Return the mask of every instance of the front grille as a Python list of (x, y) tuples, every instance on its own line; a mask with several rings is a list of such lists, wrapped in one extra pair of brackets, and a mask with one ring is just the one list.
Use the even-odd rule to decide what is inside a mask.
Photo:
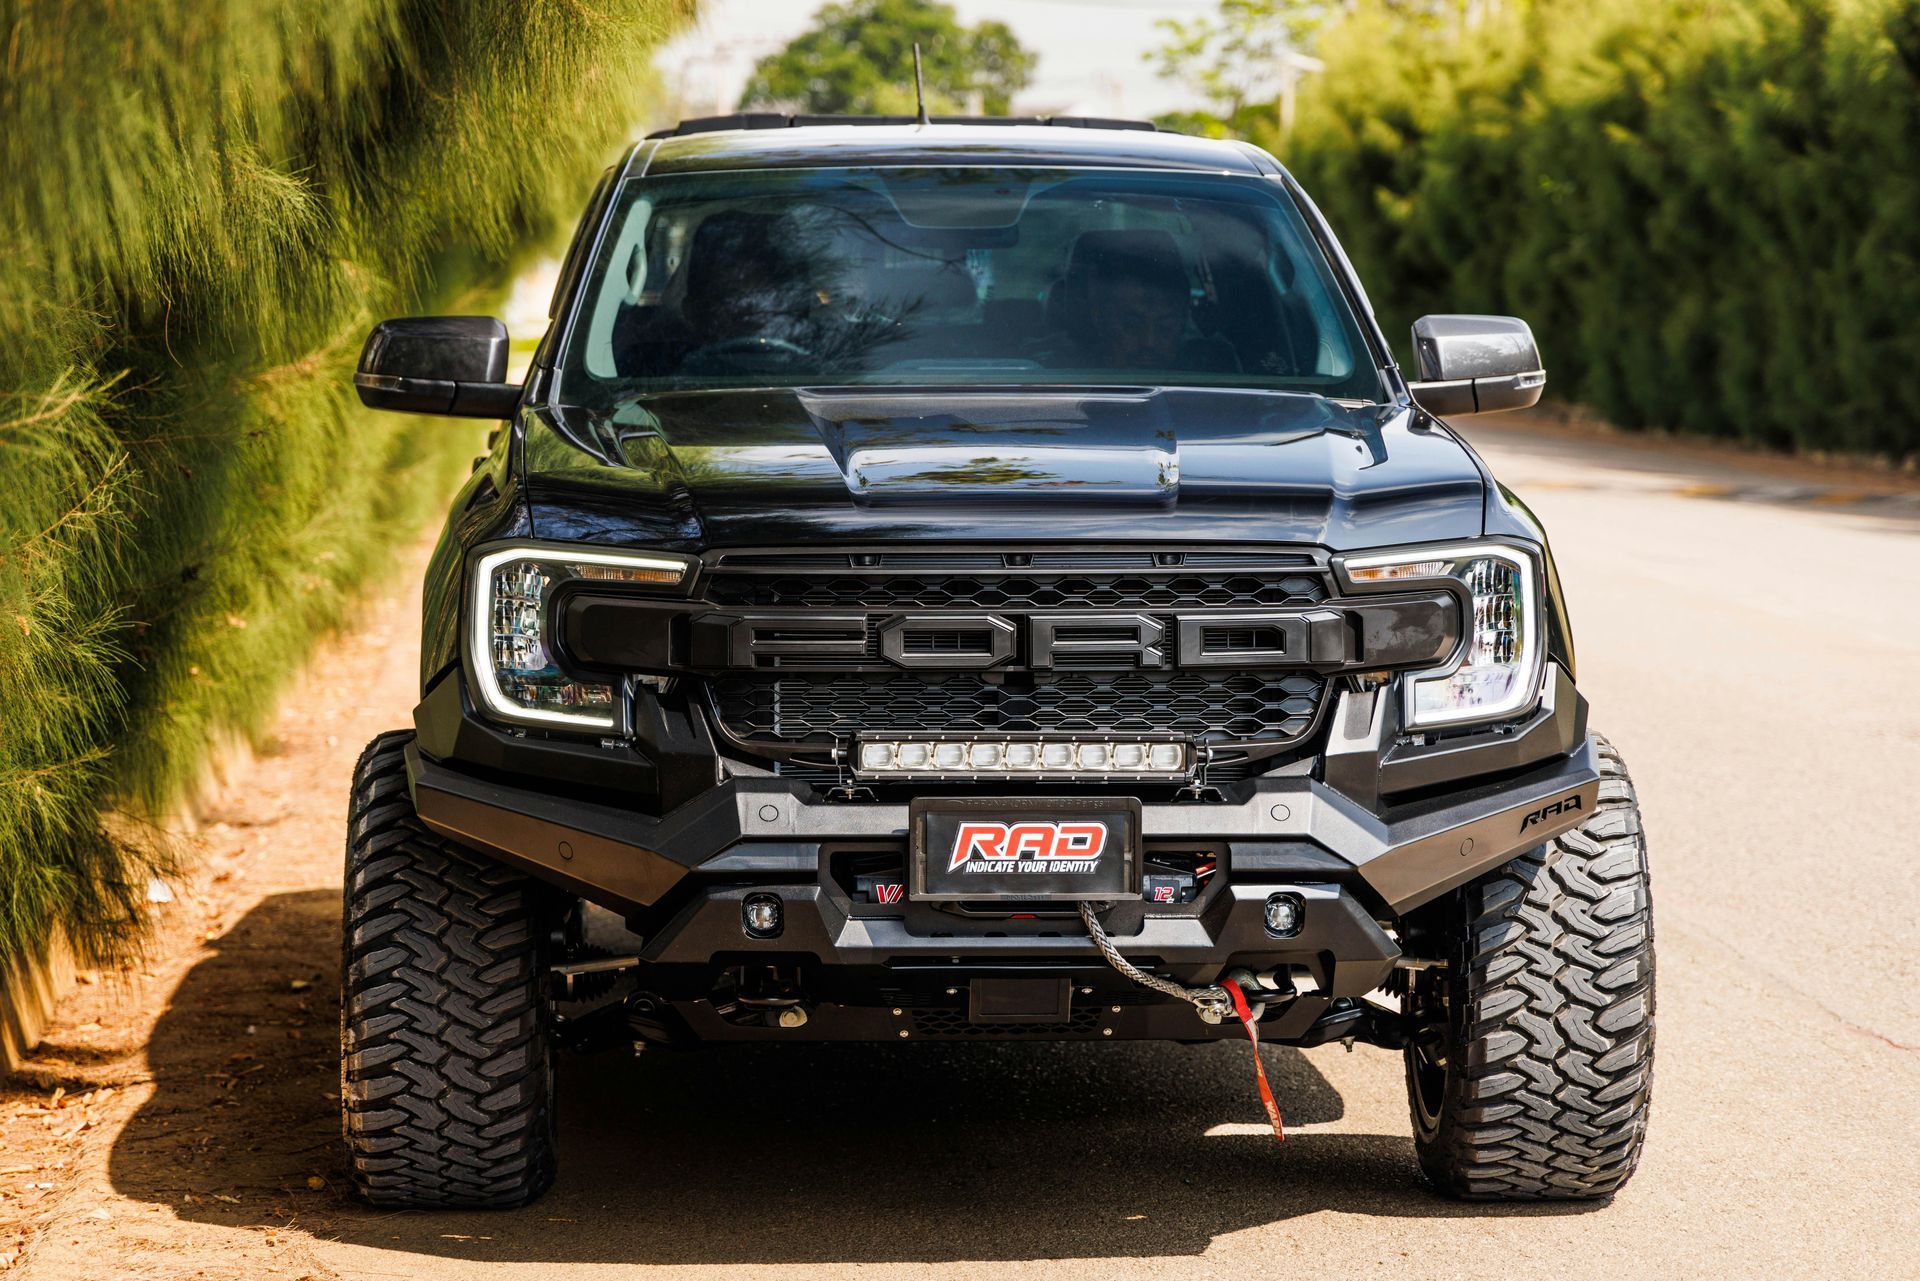
[(1272, 578), (1243, 573), (1220, 575), (1181, 574), (1117, 576), (1006, 574), (888, 574), (876, 576), (751, 574), (723, 571), (710, 575), (705, 593), (715, 604), (772, 607), (900, 609), (1109, 609), (1269, 608), (1315, 604), (1327, 598), (1325, 583), (1315, 574), (1291, 573)]
[(1167, 673), (1074, 671), (1053, 676), (1007, 677), (1002, 684), (971, 673), (921, 677), (913, 674), (740, 676), (717, 679), (713, 686), (720, 718), (737, 737), (793, 743), (824, 737), (985, 733), (1081, 735), (1120, 733), (1177, 733), (1203, 743), (1252, 739), (1287, 742), (1310, 731), (1325, 691), (1325, 679), (1308, 673)]
[[(1234, 615), (1317, 606), (1331, 595), (1322, 560), (1307, 551), (1222, 549), (894, 549), (870, 551), (731, 551), (718, 555), (702, 572), (701, 595), (722, 610), (752, 611), (753, 665), (708, 677), (712, 709), (734, 740), (762, 744), (775, 756), (846, 746), (855, 735), (1042, 735), (1046, 736), (1175, 735), (1205, 744), (1257, 747), (1260, 759), (1311, 734), (1321, 714), (1328, 680), (1316, 672), (1272, 666), (1155, 667), (1116, 660), (1145, 629), (1157, 627), (1169, 658), (1179, 635), (1178, 617), (1213, 611), (1224, 616), (1203, 633), (1208, 655), (1261, 654), (1280, 645), (1280, 633)], [(799, 620), (826, 611), (858, 612), (865, 618), (865, 646), (856, 648), (850, 631), (836, 649), (781, 649), (782, 610)], [(1086, 614), (1053, 622), (1051, 663), (1029, 663), (1028, 629), (1049, 614)], [(918, 613), (957, 615), (951, 626), (933, 619), (905, 631), (884, 657), (879, 634), (893, 619)], [(1001, 663), (983, 663), (997, 642), (984, 626), (961, 623), (973, 615), (996, 617), (1017, 639)], [(795, 631), (794, 637), (819, 639), (825, 633)]]

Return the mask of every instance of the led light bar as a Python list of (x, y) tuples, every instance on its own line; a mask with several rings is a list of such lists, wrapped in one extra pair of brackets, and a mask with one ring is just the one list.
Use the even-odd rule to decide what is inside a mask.
[(1180, 742), (1131, 740), (867, 739), (855, 744), (854, 773), (866, 777), (1080, 776), (1097, 777), (1185, 777), (1192, 757), (1190, 746)]

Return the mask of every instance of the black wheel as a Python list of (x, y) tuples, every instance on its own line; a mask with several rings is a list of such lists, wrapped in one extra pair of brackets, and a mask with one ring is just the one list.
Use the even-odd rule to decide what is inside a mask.
[(543, 989), (545, 941), (538, 884), (423, 828), (413, 812), (402, 755), (412, 733), (396, 731), (372, 742), (356, 766), (347, 839), (343, 932), (342, 1029), (344, 1130), (356, 1190), (374, 1204), (397, 1207), (486, 1208), (520, 1206), (538, 1197), (552, 1182), (555, 1167), (552, 1062)]
[(1632, 1175), (1643, 1143), (1650, 1092), (1654, 1033), (1654, 957), (1646, 851), (1635, 794), (1620, 755), (1603, 739), (1596, 739), (1602, 768), (1599, 802), (1586, 822), (1432, 905), (1414, 924), (1449, 965), (1414, 975), (1407, 1008), (1427, 1026), (1405, 1054), (1417, 1155), (1425, 1178), (1439, 1191), (1464, 1199), (1518, 1201), (1605, 1198)]

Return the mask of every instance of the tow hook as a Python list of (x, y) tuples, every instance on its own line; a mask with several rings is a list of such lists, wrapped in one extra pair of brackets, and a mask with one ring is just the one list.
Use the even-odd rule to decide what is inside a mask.
[(1276, 966), (1257, 973), (1251, 973), (1243, 969), (1233, 971), (1231, 975), (1248, 991), (1260, 995), (1264, 1002), (1272, 1003), (1293, 998), (1299, 994), (1292, 966)]
[[(1252, 1019), (1256, 1022), (1263, 1017), (1267, 1002), (1264, 998), (1270, 990), (1277, 993), (1278, 989), (1267, 986), (1273, 971), (1261, 975), (1242, 967), (1229, 970), (1225, 977), (1237, 984), (1247, 997)], [(1255, 1001), (1255, 995), (1263, 998)]]
[(741, 967), (731, 972), (731, 992), (716, 992), (713, 1001), (715, 1012), (728, 1022), (740, 1025), (797, 1029), (809, 1023), (812, 1003), (802, 995), (798, 970), (788, 971), (782, 966)]

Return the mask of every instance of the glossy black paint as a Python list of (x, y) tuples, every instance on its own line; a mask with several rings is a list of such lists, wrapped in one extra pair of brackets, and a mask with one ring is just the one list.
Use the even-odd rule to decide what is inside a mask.
[(1546, 376), (1530, 327), (1519, 318), (1493, 315), (1436, 314), (1422, 317), (1411, 327), (1419, 381), (1410, 388), (1419, 404), (1436, 414), (1466, 415), (1532, 407), (1544, 391)]
[(1404, 405), (1348, 406), (1306, 395), (1171, 388), (1012, 389), (1006, 392), (904, 388), (880, 391), (817, 389), (690, 393), (634, 398), (607, 415), (547, 407), (524, 415), (524, 484), (535, 534), (544, 539), (693, 550), (728, 546), (917, 540), (1285, 542), (1348, 549), (1479, 535), (1485, 499), (1483, 473), (1453, 435)]
[(488, 456), (477, 460), (475, 470), (456, 497), (428, 565), (424, 581), (420, 678), (423, 694), (438, 676), (458, 663), (461, 596), (468, 553), (473, 546), (501, 539), (531, 537), (531, 514), (523, 495), (514, 461), (520, 452), (520, 433), (510, 425), (503, 425), (491, 438)]
[(430, 316), (389, 319), (376, 325), (365, 343), (354, 380), (359, 397), (369, 408), (455, 416), (499, 418), (513, 413), (521, 400), (521, 386), (504, 382), (508, 359), (509, 335), (500, 320), (482, 316)]
[[(1184, 983), (1213, 983), (1227, 964), (1305, 964), (1323, 989), (1261, 1025), (1267, 1040), (1325, 1041), (1329, 1000), (1377, 988), (1398, 950), (1383, 925), (1568, 826), (1571, 797), (1589, 809), (1599, 784), (1559, 581), (1541, 525), (1455, 431), (1412, 401), (1358, 280), (1317, 208), (1269, 156), (1243, 144), (1054, 126), (803, 128), (700, 133), (642, 143), (604, 176), (571, 247), (527, 384), (483, 402), (504, 421), (452, 509), (425, 582), (418, 736), (407, 757), (416, 810), (426, 824), (570, 893), (618, 910), (645, 941), (647, 977), (701, 1037), (796, 1039), (795, 1029), (722, 1022), (709, 1000), (715, 966), (756, 953), (813, 955), (839, 981), (868, 969), (891, 989), (902, 966), (949, 966), (960, 930), (968, 957), (1080, 967), (1092, 984), (1118, 983), (1077, 931), (969, 919), (920, 902), (885, 906), (850, 901), (831, 870), (838, 849), (905, 849), (909, 815), (903, 788), (881, 797), (773, 772), (766, 759), (719, 754), (692, 677), (641, 690), (639, 671), (680, 671), (679, 626), (632, 624), (635, 609), (706, 610), (690, 582), (678, 600), (581, 594), (563, 609), (562, 653), (571, 631), (623, 671), (620, 729), (605, 737), (509, 727), (477, 715), (459, 667), (464, 574), (477, 548), (514, 539), (705, 554), (706, 565), (768, 549), (956, 549), (1226, 547), (1309, 555), (1321, 567), (1343, 552), (1494, 536), (1542, 549), (1551, 665), (1541, 707), (1518, 724), (1421, 736), (1402, 731), (1396, 685), (1346, 670), (1367, 656), (1421, 661), (1410, 646), (1443, 642), (1432, 599), (1330, 600), (1299, 615), (1339, 621), (1355, 652), (1305, 649), (1336, 685), (1312, 734), (1274, 768), (1188, 793), (1169, 784), (1136, 800), (1147, 848), (1217, 848), (1228, 871), (1205, 900), (1168, 911), (1124, 901), (1106, 916), (1110, 933)], [(1283, 184), (1306, 214), (1380, 366), (1385, 404), (1343, 403), (1290, 393), (1163, 387), (793, 389), (644, 395), (600, 413), (558, 402), (554, 372), (621, 180), (639, 173), (769, 166), (976, 163), (1210, 169)], [(1206, 1028), (1182, 1005), (1160, 1002), (1106, 1022), (1115, 1038), (1239, 1036), (1232, 1024)], [(874, 1008), (822, 1005), (800, 1034), (816, 1040), (898, 1036), (891, 995)], [(771, 891), (783, 900), (789, 930), (780, 940), (742, 939), (738, 899)], [(1260, 926), (1268, 893), (1293, 893), (1307, 905), (1301, 937), (1275, 941)]]
[[(1087, 544), (1134, 542), (1309, 545), (1333, 552), (1498, 535), (1546, 546), (1543, 530), (1457, 433), (1413, 402), (1356, 275), (1317, 208), (1271, 157), (1247, 145), (1152, 133), (1027, 126), (854, 126), (702, 133), (640, 143), (601, 180), (572, 246), (553, 305), (554, 325), (536, 354), (519, 410), (457, 502), (428, 572), (422, 658), (423, 690), (457, 665), (462, 566), (475, 545), (510, 538), (699, 552), (715, 548), (953, 542)], [(619, 181), (636, 175), (768, 166), (977, 164), (1191, 169), (1246, 175), (1283, 183), (1306, 214), (1383, 370), (1386, 404), (1338, 403), (1298, 394), (1182, 388), (848, 389), (831, 387), (640, 396), (601, 414), (557, 402), (552, 371), (583, 289), (579, 264), (593, 259)], [(1549, 655), (1572, 675), (1573, 652), (1557, 576), (1548, 555)], [(532, 754), (542, 738), (517, 733)]]

